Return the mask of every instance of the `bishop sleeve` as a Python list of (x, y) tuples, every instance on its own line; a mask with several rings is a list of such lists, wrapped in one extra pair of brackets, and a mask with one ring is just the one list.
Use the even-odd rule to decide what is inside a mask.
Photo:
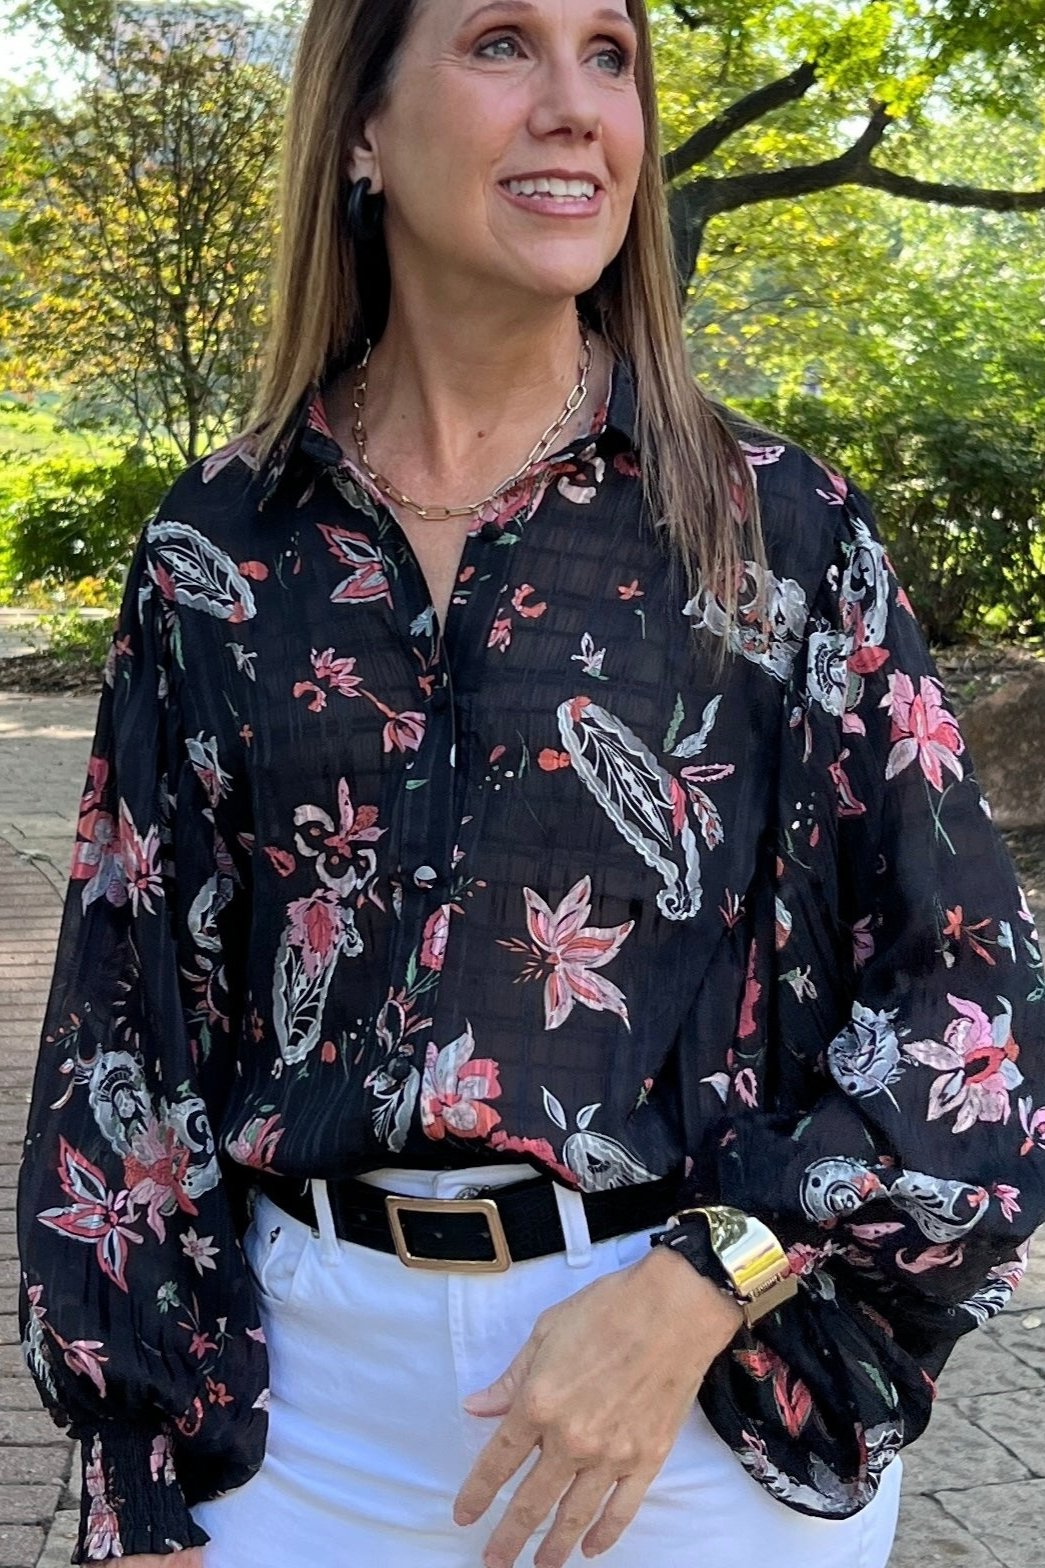
[[(776, 1497), (805, 1513), (844, 1517), (872, 1498), (884, 1467), (927, 1426), (937, 1377), (958, 1338), (1002, 1309), (1025, 1270), (1030, 1236), (1045, 1219), (1045, 982), (1037, 933), (928, 648), (861, 493), (837, 480), (835, 551), (816, 596), (785, 694), (772, 902), (750, 947), (746, 1030), (764, 1029), (762, 1056), (751, 1046), (762, 1093), (732, 1098), (712, 1139), (711, 1186), (717, 1199), (759, 1216), (779, 1234), (802, 1285), (798, 1296), (742, 1334), (713, 1367), (700, 1397), (706, 1412), (748, 1468)], [(672, 1242), (700, 1268), (703, 1220), (684, 1224)]]
[(247, 920), (245, 891), (214, 820), (205, 747), (186, 742), (179, 725), (175, 608), (163, 600), (151, 572), (146, 528), (130, 568), (105, 673), (33, 1088), (18, 1186), (19, 1318), (25, 1358), (46, 1409), (82, 1445), (82, 1515), (72, 1563), (181, 1549), (210, 1539), (189, 1513), (189, 1505), (245, 1482), (260, 1466), (266, 1431), (267, 1356), (249, 1273), (239, 1243), (244, 1213), (219, 1163), (214, 1134), (231, 1077), (237, 989), (234, 978)]

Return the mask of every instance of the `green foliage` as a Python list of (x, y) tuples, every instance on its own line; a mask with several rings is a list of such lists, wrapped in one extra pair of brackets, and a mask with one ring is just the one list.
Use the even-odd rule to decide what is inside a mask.
[[(114, 585), (120, 581), (136, 537), (172, 478), (172, 470), (143, 460), (140, 455), (130, 454), (119, 461), (103, 463), (58, 459), (16, 468), (9, 466), (0, 482), (0, 580), (13, 598), (26, 597), (31, 587), (46, 593), (93, 578)], [(96, 599), (109, 597), (102, 591), (91, 596)]]
[(943, 645), (964, 638), (1040, 634), (1045, 628), (1045, 431), (1038, 426), (916, 405), (888, 410), (855, 410), (820, 397), (753, 400), (745, 409), (762, 423), (785, 433), (848, 474), (869, 494), (878, 514), (896, 569), (932, 642)]
[[(10, 366), (27, 386), (60, 382), (78, 392), (82, 409), (99, 425), (132, 426), (142, 446), (177, 447), (188, 463), (244, 418), (267, 297), (274, 139), (286, 91), (282, 71), (289, 43), (285, 21), (263, 19), (234, 6), (185, 8), (173, 19), (147, 6), (122, 8), (80, 59), (78, 90), (68, 102), (26, 101), (0, 127), (0, 324)], [(4, 267), (14, 283), (3, 288)]]
[(96, 671), (100, 674), (105, 665), (116, 622), (116, 611), (110, 617), (89, 619), (67, 612), (40, 616), (38, 624), (46, 639), (48, 652), (55, 656), (61, 664), (71, 669)]

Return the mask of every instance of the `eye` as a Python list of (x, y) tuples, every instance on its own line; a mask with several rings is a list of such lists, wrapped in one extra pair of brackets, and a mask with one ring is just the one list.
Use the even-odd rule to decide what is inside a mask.
[(512, 35), (503, 35), (503, 36), (493, 39), (479, 46), (476, 51), (477, 54), (482, 54), (486, 51), (505, 43), (509, 43), (516, 47), (518, 42)]
[(631, 55), (626, 51), (616, 45), (599, 51), (597, 58), (608, 56), (612, 57), (616, 62), (617, 69), (615, 74), (624, 76), (631, 66)]
[[(616, 61), (616, 75), (625, 75), (631, 64), (631, 56), (628, 51), (616, 44), (597, 52), (595, 59), (610, 56)], [(518, 48), (518, 40), (513, 34), (505, 34), (489, 40), (478, 46), (476, 53), (481, 55), (506, 43), (511, 44), (513, 49)], [(510, 57), (502, 54), (499, 58), (505, 59)]]

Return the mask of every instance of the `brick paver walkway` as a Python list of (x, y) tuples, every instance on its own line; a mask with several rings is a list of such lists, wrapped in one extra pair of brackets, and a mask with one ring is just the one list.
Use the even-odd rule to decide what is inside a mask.
[(16, 1309), (17, 1267), (13, 1209), (28, 1097), (61, 910), (57, 891), (37, 868), (0, 839), (0, 1140), (0, 1256), (4, 1272), (0, 1290), (0, 1568), (32, 1568), (38, 1561), (70, 1471), (71, 1446), (42, 1408), (20, 1353)]
[[(68, 1486), (71, 1448), (40, 1407), (18, 1349), (15, 1313), (15, 1253), (12, 1210), (21, 1140), (74, 830), (75, 809), (83, 782), (96, 705), (92, 699), (29, 697), (0, 693), (0, 1258), (9, 1270), (0, 1282), (0, 1568), (65, 1568), (70, 1556), (78, 1498)], [(900, 1533), (888, 1568), (1045, 1568), (1045, 1235), (1029, 1274), (1008, 1311), (962, 1342), (941, 1379), (939, 1403), (928, 1436), (905, 1452), (904, 1501)]]

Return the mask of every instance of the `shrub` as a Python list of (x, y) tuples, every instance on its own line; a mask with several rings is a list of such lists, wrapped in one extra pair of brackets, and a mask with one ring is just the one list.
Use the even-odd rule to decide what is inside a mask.
[(116, 616), (87, 619), (74, 613), (59, 613), (40, 617), (39, 626), (46, 636), (48, 649), (66, 664), (88, 664), (101, 670), (105, 663), (115, 627)]
[(39, 597), (79, 585), (78, 602), (108, 603), (125, 570), (136, 538), (173, 476), (171, 472), (132, 453), (113, 463), (58, 459), (17, 468), (9, 461), (0, 513), (0, 577), (7, 598), (32, 598), (34, 584)]

